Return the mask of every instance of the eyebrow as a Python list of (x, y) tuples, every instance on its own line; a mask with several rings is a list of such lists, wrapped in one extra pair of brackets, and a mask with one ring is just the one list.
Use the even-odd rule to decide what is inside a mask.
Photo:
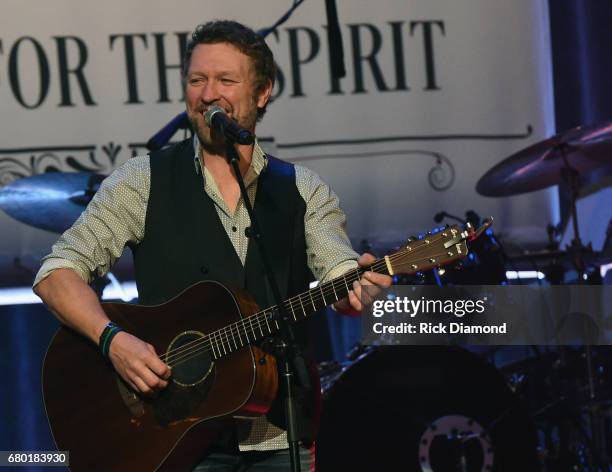
[[(238, 72), (232, 71), (220, 71), (215, 74), (216, 77), (225, 77), (240, 78), (240, 74)], [(193, 71), (188, 74), (188, 77), (195, 76), (207, 76), (208, 74), (198, 71)]]

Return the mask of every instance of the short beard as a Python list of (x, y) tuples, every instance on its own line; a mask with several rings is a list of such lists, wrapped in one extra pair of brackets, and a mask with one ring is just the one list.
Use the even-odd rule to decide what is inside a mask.
[[(211, 128), (207, 136), (199, 126), (198, 119), (188, 114), (188, 118), (191, 124), (191, 128), (195, 133), (199, 139), (200, 145), (205, 152), (212, 154), (221, 155), (225, 155), (225, 139), (221, 136), (216, 136), (216, 133)], [(255, 98), (253, 100), (253, 109), (256, 111), (248, 118), (246, 123), (238, 122), (241, 126), (250, 130), (254, 130), (258, 117), (257, 106)], [(204, 123), (202, 126), (206, 126)]]
[(226, 155), (226, 144), (223, 140), (219, 141), (211, 142), (213, 143), (201, 139), (199, 135), (198, 137), (200, 144), (200, 146), (205, 153), (212, 155)]
[(191, 128), (194, 132), (198, 138), (200, 146), (208, 153), (213, 154), (225, 154), (225, 144), (222, 138), (215, 139), (213, 142), (212, 135), (212, 129), (208, 134), (204, 134), (204, 130), (199, 127), (200, 123), (195, 119), (190, 116), (188, 116), (191, 126)]

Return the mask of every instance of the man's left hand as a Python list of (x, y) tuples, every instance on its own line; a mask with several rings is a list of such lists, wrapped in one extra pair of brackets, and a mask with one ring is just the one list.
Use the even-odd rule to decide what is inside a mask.
[[(349, 296), (335, 303), (334, 306), (338, 312), (349, 314), (361, 314), (365, 306), (372, 301), (373, 294), (373, 290), (364, 290), (363, 287), (370, 286), (374, 286), (384, 288), (388, 288), (392, 283), (392, 279), (390, 276), (370, 271), (366, 271), (363, 275), (360, 280), (353, 282), (353, 289), (349, 291)], [(372, 254), (363, 253), (357, 261), (360, 267), (365, 267), (370, 265), (377, 260)]]

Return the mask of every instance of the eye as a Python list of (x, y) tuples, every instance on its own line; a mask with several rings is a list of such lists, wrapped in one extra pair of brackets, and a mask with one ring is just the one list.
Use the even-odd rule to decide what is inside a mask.
[(227, 85), (230, 84), (236, 83), (237, 82), (229, 78), (222, 78), (221, 81), (222, 83)]

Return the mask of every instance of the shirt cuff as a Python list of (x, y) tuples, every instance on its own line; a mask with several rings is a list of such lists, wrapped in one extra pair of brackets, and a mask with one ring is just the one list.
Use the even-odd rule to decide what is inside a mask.
[(351, 259), (343, 262), (338, 265), (329, 271), (322, 279), (319, 283), (324, 283), (336, 278), (344, 274), (350, 270), (357, 268), (358, 264), (356, 260)]
[(63, 268), (71, 269), (79, 275), (86, 283), (90, 283), (90, 276), (89, 272), (70, 260), (59, 258), (47, 258), (37, 273), (33, 284), (33, 288), (50, 275), (55, 270)]

